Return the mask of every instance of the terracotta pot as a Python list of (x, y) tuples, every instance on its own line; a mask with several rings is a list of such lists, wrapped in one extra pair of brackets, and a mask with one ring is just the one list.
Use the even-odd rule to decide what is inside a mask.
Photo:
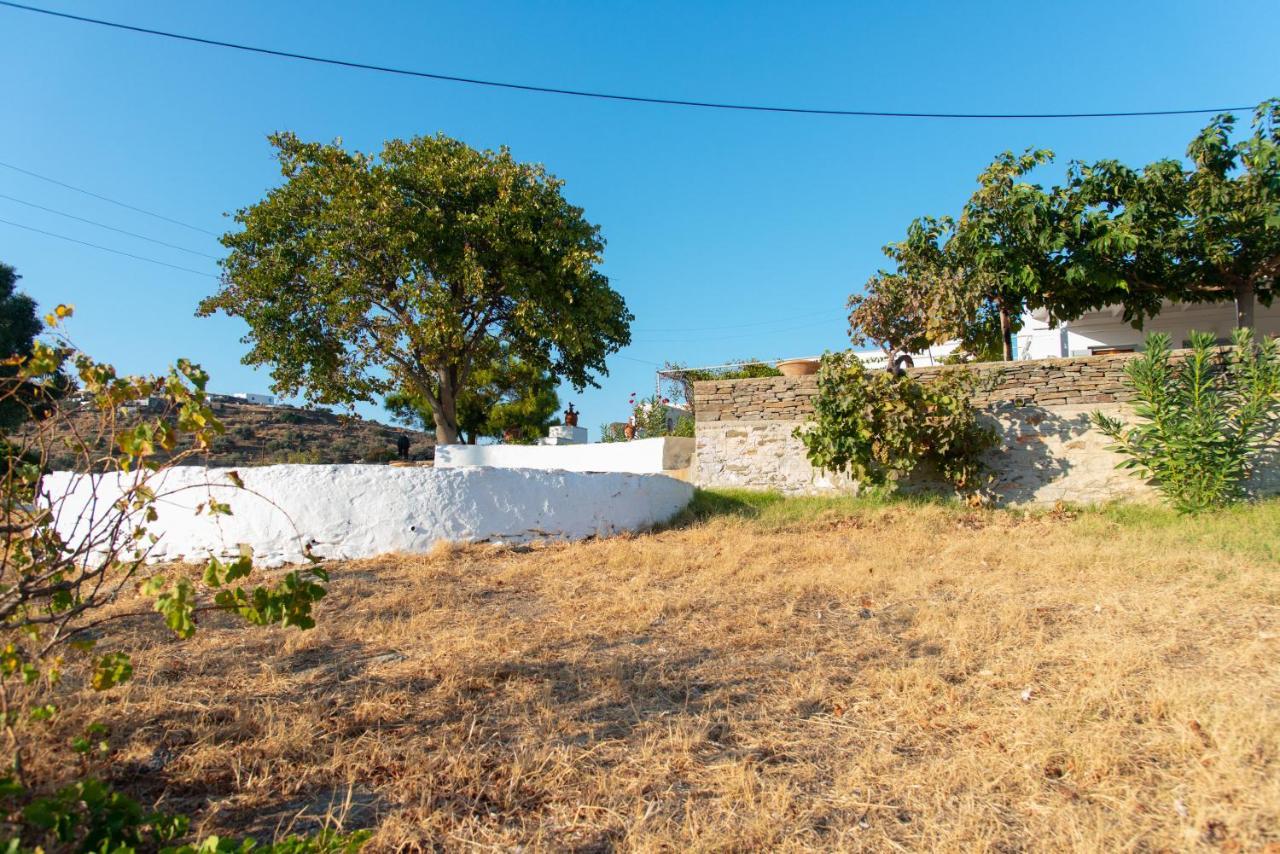
[(816, 374), (819, 367), (819, 360), (815, 359), (792, 359), (781, 361), (777, 363), (777, 367), (784, 376), (789, 377), (795, 377)]
[(625, 439), (629, 441), (634, 439), (636, 431), (635, 425), (631, 424), (626, 424), (623, 431), (624, 433)]

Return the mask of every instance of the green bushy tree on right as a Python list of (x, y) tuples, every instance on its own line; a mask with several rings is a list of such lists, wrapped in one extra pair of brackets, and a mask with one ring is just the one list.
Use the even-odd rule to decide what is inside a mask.
[(1136, 394), (1135, 411), (1139, 421), (1131, 427), (1101, 412), (1093, 412), (1094, 424), (1115, 442), (1111, 447), (1126, 457), (1118, 465), (1154, 482), (1156, 487), (1179, 512), (1194, 513), (1229, 504), (1246, 496), (1246, 483), (1264, 454), (1275, 453), (1275, 443), (1280, 434), (1280, 346), (1275, 338), (1255, 339), (1250, 329), (1236, 329), (1231, 348), (1218, 348), (1212, 333), (1193, 332), (1190, 337), (1191, 351), (1185, 359), (1174, 360), (1169, 336), (1158, 332), (1147, 336), (1144, 354), (1125, 366), (1128, 379)]

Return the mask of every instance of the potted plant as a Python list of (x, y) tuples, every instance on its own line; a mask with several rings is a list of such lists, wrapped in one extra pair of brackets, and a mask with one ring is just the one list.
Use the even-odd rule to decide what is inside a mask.
[(820, 363), (818, 359), (807, 358), (782, 360), (775, 365), (784, 377), (795, 377), (816, 374)]

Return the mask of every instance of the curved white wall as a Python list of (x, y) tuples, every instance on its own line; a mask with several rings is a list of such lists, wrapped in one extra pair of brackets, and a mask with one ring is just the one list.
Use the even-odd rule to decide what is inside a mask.
[(663, 437), (622, 442), (566, 445), (518, 445), (510, 444), (470, 445), (462, 444), (437, 446), (435, 452), (436, 468), (453, 468), (461, 466), (479, 466), (505, 468), (522, 468), (579, 472), (612, 472), (655, 473), (688, 467), (694, 444), (693, 438)]
[[(179, 467), (163, 473), (157, 519), (148, 529), (162, 537), (151, 555), (158, 559), (199, 558), (211, 553), (235, 555), (241, 542), (252, 546), (256, 559), (267, 565), (303, 561), (303, 543), (310, 540), (317, 555), (353, 559), (392, 552), (426, 552), (439, 540), (513, 542), (547, 538), (577, 539), (639, 529), (667, 521), (686, 505), (692, 496), (692, 486), (665, 476), (616, 473), (589, 474), (502, 468), (434, 468), (369, 465), (279, 465), (237, 469), (246, 489), (229, 486), (226, 469)], [(59, 502), (59, 532), (73, 540), (76, 518), (83, 520), (94, 491), (87, 476), (58, 471), (45, 477), (45, 494)], [(195, 508), (211, 494), (232, 507), (232, 516), (195, 515)], [(119, 484), (113, 475), (99, 485), (96, 514), (106, 513)]]

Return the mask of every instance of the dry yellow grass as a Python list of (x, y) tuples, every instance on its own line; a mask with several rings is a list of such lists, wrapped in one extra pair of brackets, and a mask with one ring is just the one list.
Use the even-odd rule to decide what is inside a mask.
[(169, 809), (191, 812), (200, 831), (271, 833), (328, 823), (376, 829), (371, 849), (692, 850), (1039, 850), (1280, 849), (1280, 579), (1276, 564), (1280, 505), (1270, 504), (1207, 522), (1185, 522), (1157, 513), (1016, 514), (933, 507), (810, 503), (759, 518), (719, 517), (664, 532), (597, 542), (516, 549), (442, 547), (428, 557), (395, 556), (339, 565), (313, 632), (247, 630), (215, 619), (189, 644), (169, 640), (147, 620), (128, 627), (124, 644), (135, 652), (136, 679), (123, 689), (71, 698), (62, 727), (104, 716), (114, 721), (118, 784)]

